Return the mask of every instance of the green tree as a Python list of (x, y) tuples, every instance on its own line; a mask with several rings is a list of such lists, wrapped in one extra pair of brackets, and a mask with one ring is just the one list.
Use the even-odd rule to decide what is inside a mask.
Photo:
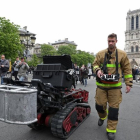
[(42, 44), (41, 47), (41, 57), (45, 56), (46, 55), (55, 55), (56, 53), (56, 51), (54, 47), (50, 45), (46, 44)]
[(60, 46), (58, 49), (57, 53), (60, 55), (67, 54), (65, 55), (70, 55), (73, 63), (77, 63), (79, 66), (83, 66), (81, 65), (83, 64), (87, 65), (89, 63), (93, 63), (94, 59), (94, 56), (87, 52), (79, 50), (76, 50), (76, 46), (72, 45), (69, 45), (65, 46)]
[(23, 51), (22, 46), (20, 42), (19, 31), (18, 33), (19, 26), (15, 24), (10, 22), (10, 20), (8, 20), (4, 17), (0, 17), (0, 54), (4, 54), (6, 57), (6, 59), (11, 59), (12, 61), (13, 62), (18, 55), (19, 57), (19, 54), (23, 54)]
[(94, 60), (95, 57), (92, 55), (84, 51), (78, 50), (76, 54), (71, 55), (72, 61), (74, 63), (76, 63), (80, 66), (82, 66), (82, 64), (88, 65), (86, 64), (91, 63), (92, 64)]
[(32, 59), (31, 60), (27, 62), (29, 66), (31, 66), (36, 67), (39, 63), (39, 58), (35, 55), (37, 54), (33, 54)]
[(61, 55), (65, 54), (66, 55), (71, 55), (76, 53), (76, 46), (72, 45), (63, 46), (65, 45), (61, 46), (59, 46), (57, 53)]

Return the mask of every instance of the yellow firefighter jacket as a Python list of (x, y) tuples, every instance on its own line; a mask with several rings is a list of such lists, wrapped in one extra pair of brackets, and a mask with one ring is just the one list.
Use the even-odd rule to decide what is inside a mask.
[[(122, 87), (122, 73), (123, 73), (125, 80), (125, 84), (129, 86), (132, 86), (133, 77), (132, 74), (132, 70), (130, 66), (129, 60), (126, 53), (125, 52), (121, 50), (116, 48), (118, 52), (118, 67), (119, 79), (118, 83), (113, 84), (109, 84), (98, 82), (96, 79), (96, 84), (98, 87), (107, 88), (115, 88), (113, 87), (117, 88)], [(98, 73), (96, 72), (103, 66), (105, 54), (106, 52), (108, 56), (110, 55), (109, 63), (106, 64), (107, 70), (108, 70), (108, 74), (115, 74), (116, 72), (116, 63), (115, 65), (116, 59), (116, 50), (110, 54), (109, 55), (108, 49), (104, 49), (106, 50), (103, 50), (97, 53), (96, 57), (93, 63), (93, 69), (94, 73)]]

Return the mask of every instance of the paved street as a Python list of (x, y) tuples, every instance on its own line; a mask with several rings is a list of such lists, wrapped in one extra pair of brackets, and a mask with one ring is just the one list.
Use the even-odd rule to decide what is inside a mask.
[[(122, 92), (123, 96), (123, 102), (121, 103), (120, 110), (119, 121), (117, 129), (116, 140), (140, 140), (140, 85), (134, 85), (130, 93), (128, 94), (125, 93), (125, 85), (123, 84)], [(105, 128), (106, 130), (106, 120), (102, 127), (97, 126), (98, 116), (94, 106), (95, 104), (94, 98), (96, 89), (95, 80), (91, 79), (89, 80), (88, 81), (88, 85), (85, 89), (89, 91), (90, 93), (89, 100), (89, 104), (90, 104), (92, 109), (91, 114), (89, 118), (69, 137), (68, 140), (107, 140), (106, 133)], [(34, 131), (25, 125), (18, 125), (8, 124), (1, 122), (0, 123), (0, 140), (58, 140), (58, 138), (55, 138), (51, 133), (50, 129), (47, 128), (41, 131)], [(77, 88), (84, 88), (79, 82)]]

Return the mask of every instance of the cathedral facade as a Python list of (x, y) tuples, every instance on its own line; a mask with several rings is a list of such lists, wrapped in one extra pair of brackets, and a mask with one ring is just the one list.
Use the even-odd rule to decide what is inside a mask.
[(125, 47), (124, 49), (127, 54), (131, 64), (131, 67), (134, 67), (135, 65), (140, 67), (140, 9), (136, 10), (130, 11), (128, 11), (126, 19), (126, 24), (125, 39)]

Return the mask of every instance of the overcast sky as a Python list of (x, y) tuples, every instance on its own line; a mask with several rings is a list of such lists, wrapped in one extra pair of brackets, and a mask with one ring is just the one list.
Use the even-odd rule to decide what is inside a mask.
[(77, 49), (84, 50), (84, 51), (97, 53), (99, 51), (107, 47), (107, 38), (108, 34), (112, 33), (116, 33), (118, 36), (118, 40), (117, 47), (123, 50), (125, 45), (126, 16), (129, 9), (132, 10), (140, 9), (140, 0), (132, 0), (128, 1), (124, 0), (1, 0), (0, 5), (1, 5), (0, 10), (0, 16), (5, 17), (16, 24), (20, 25), (22, 27), (27, 26), (28, 31), (35, 33), (37, 38), (35, 43), (46, 43), (50, 42), (52, 43), (60, 39), (62, 40), (67, 38), (71, 41), (73, 41), (78, 45)]

